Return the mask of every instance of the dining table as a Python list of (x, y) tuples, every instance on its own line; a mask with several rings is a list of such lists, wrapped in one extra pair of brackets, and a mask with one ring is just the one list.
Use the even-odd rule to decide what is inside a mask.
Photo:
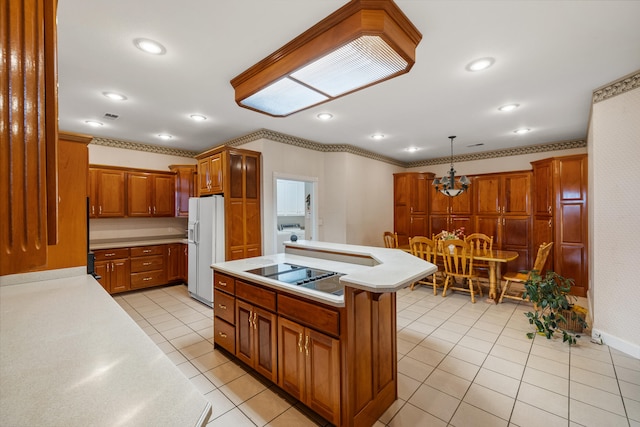
[[(501, 265), (518, 258), (519, 252), (514, 251), (494, 249), (480, 255), (474, 255), (473, 257), (475, 260), (487, 262), (489, 270), (489, 295), (485, 302), (497, 304), (498, 300), (498, 281), (502, 277), (501, 272)], [(411, 253), (410, 246), (407, 244), (398, 246), (398, 249)], [(437, 256), (443, 256), (441, 252), (437, 252)]]

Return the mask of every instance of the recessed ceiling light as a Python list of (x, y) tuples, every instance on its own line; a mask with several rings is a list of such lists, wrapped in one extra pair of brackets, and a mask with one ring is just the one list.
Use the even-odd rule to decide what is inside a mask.
[(386, 135), (379, 133), (377, 133), (372, 135), (371, 134), (371, 138), (376, 140), (380, 140), (386, 137), (384, 136)]
[(86, 120), (85, 123), (90, 126), (94, 127), (98, 127), (103, 126), (103, 123), (99, 122), (100, 121), (90, 120)]
[(519, 104), (506, 104), (508, 105), (504, 105), (498, 108), (499, 111), (505, 112), (509, 112), (514, 110), (518, 108), (519, 106)]
[(113, 92), (102, 92), (103, 95), (108, 98), (112, 100), (120, 101), (127, 100), (127, 97), (121, 94)]
[(514, 131), (514, 133), (521, 135), (521, 134), (525, 134), (531, 131), (531, 129), (527, 128), (522, 128)]
[(494, 64), (495, 60), (495, 59), (490, 57), (487, 57), (479, 59), (473, 61), (466, 66), (467, 71), (479, 71), (484, 70), (490, 67)]
[(417, 147), (409, 147), (404, 150), (411, 153), (418, 151), (420, 149)]
[(333, 115), (329, 113), (323, 112), (325, 113), (319, 113), (317, 116), (317, 118), (324, 121), (329, 120), (333, 117)]
[(164, 46), (157, 42), (149, 39), (141, 38), (137, 38), (133, 40), (134, 45), (139, 49), (145, 52), (156, 55), (162, 55), (166, 53), (166, 50)]
[(199, 114), (193, 114), (189, 116), (191, 117), (190, 118), (195, 121), (203, 121), (207, 120), (207, 117), (203, 115)]
[(164, 140), (168, 140), (173, 138), (172, 135), (168, 134), (158, 134), (157, 136), (162, 139)]

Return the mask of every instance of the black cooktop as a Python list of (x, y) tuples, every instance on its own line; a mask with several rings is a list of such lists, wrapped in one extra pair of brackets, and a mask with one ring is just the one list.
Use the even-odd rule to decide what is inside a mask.
[(338, 278), (344, 274), (287, 263), (283, 263), (249, 270), (247, 272), (289, 284), (303, 287), (337, 295), (343, 295), (343, 287)]

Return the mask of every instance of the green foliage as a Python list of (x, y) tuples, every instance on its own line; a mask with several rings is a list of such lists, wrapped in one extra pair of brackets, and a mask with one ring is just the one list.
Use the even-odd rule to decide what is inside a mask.
[[(573, 280), (565, 278), (549, 270), (543, 278), (534, 270), (525, 284), (525, 290), (523, 298), (533, 302), (535, 311), (524, 313), (531, 324), (535, 326), (538, 334), (546, 336), (550, 340), (556, 332), (562, 332), (563, 341), (571, 345), (576, 344), (576, 338), (580, 338), (580, 335), (574, 335), (559, 327), (560, 324), (567, 324), (567, 319), (562, 315), (562, 310), (570, 310), (569, 293)], [(588, 326), (582, 317), (571, 311), (571, 319), (578, 322), (583, 328)], [(531, 339), (535, 336), (535, 332), (527, 333), (527, 337)]]

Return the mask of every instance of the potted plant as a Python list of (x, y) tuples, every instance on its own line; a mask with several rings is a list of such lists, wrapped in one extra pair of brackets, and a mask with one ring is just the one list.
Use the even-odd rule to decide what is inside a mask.
[[(548, 271), (544, 277), (533, 270), (525, 284), (525, 291), (522, 298), (531, 301), (534, 306), (534, 311), (525, 313), (530, 323), (536, 327), (537, 333), (551, 339), (556, 332), (562, 331), (563, 341), (571, 345), (576, 344), (576, 339), (581, 337), (576, 332), (582, 332), (582, 329), (588, 327), (585, 318), (586, 309), (570, 303), (569, 298), (577, 299), (568, 294), (574, 280), (565, 278), (552, 271)], [(526, 335), (531, 339), (535, 336), (535, 332), (531, 332)], [(568, 327), (573, 324), (573, 328)]]

